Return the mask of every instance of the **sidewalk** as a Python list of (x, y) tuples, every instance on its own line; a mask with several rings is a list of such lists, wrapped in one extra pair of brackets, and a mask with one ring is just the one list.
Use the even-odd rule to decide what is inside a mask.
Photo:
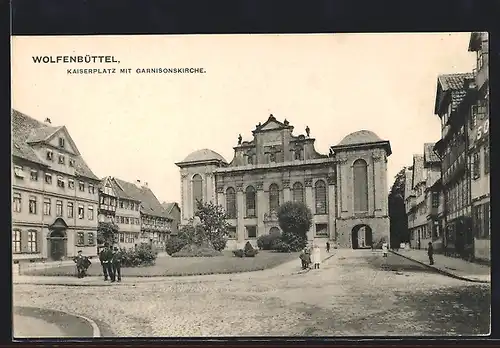
[(491, 268), (485, 265), (481, 265), (463, 260), (438, 254), (434, 254), (434, 265), (430, 266), (428, 256), (426, 250), (418, 250), (412, 249), (410, 250), (401, 250), (397, 252), (391, 249), (391, 252), (398, 255), (434, 269), (440, 273), (459, 279), (474, 282), (487, 283), (491, 282)]

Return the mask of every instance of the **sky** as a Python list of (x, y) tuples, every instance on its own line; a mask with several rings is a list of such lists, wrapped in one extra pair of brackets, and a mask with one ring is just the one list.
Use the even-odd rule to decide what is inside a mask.
[[(474, 66), (475, 55), (467, 51), (470, 33), (445, 33), (399, 34), (250, 35), (134, 36), (102, 36), (12, 37), (12, 108), (42, 121), (49, 117), (53, 125), (65, 125), (86, 162), (98, 177), (113, 176), (132, 182), (138, 179), (148, 184), (160, 201), (180, 202), (180, 171), (175, 164), (197, 149), (209, 148), (221, 154), (228, 162), (232, 160), (239, 133), (246, 140), (252, 140), (252, 131), (257, 123), (266, 121), (271, 113), (281, 122), (286, 118), (295, 128), (294, 135), (303, 134), (306, 126), (310, 128), (318, 152), (327, 154), (330, 146), (335, 145), (351, 132), (363, 129), (374, 131), (380, 138), (390, 141), (393, 153), (388, 159), (388, 186), (392, 185), (394, 177), (403, 166), (411, 165), (413, 154), (423, 153), (423, 143), (437, 141), (440, 137), (440, 119), (433, 113), (438, 74), (470, 72)], [(32, 56), (86, 55), (113, 56), (120, 63), (34, 63)], [(136, 74), (136, 68), (173, 68), (177, 67), (204, 68), (205, 74)], [(116, 68), (116, 74), (67, 74), (67, 68)], [(131, 74), (119, 74), (120, 68), (131, 68)]]

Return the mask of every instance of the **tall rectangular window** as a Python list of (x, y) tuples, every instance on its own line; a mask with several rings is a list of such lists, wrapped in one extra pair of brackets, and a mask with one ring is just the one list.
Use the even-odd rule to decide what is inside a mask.
[(19, 230), (13, 230), (12, 233), (12, 249), (13, 253), (21, 253), (21, 231)]
[(88, 218), (89, 220), (93, 220), (94, 218), (94, 210), (93, 206), (89, 206), (88, 209)]
[(83, 205), (79, 205), (78, 210), (78, 218), (80, 219), (84, 219), (84, 207)]
[(44, 215), (49, 216), (51, 215), (51, 199), (49, 198), (44, 198)]
[(45, 173), (45, 182), (47, 185), (51, 185), (52, 183), (52, 175), (49, 173)]
[(80, 181), (79, 184), (79, 191), (83, 192), (84, 190), (85, 192), (85, 183)]
[(367, 163), (363, 159), (359, 159), (354, 162), (353, 167), (353, 173), (354, 207), (354, 212), (368, 212), (368, 178)]
[(473, 179), (476, 179), (480, 177), (480, 155), (478, 151), (476, 151), (473, 155), (473, 164), (472, 162), (473, 170)]
[(489, 174), (490, 170), (490, 153), (489, 144), (486, 144), (485, 148), (484, 146), (484, 172), (485, 174)]
[(32, 214), (37, 214), (37, 200), (36, 196), (30, 196), (29, 201), (29, 213)]
[(257, 227), (255, 226), (246, 226), (247, 234), (247, 238), (256, 238), (257, 236)]
[(93, 246), (95, 243), (94, 233), (90, 232), (89, 232), (87, 236), (87, 241), (89, 246)]
[(61, 200), (57, 200), (56, 203), (56, 216), (58, 217), (62, 217), (63, 215), (63, 202)]
[(83, 232), (77, 232), (77, 238), (76, 245), (81, 246), (83, 246), (85, 243), (85, 237)]
[(74, 216), (74, 207), (73, 202), (68, 202), (67, 205), (67, 217), (69, 218), (73, 218)]
[(33, 253), (39, 252), (38, 251), (38, 236), (37, 231), (28, 231), (28, 252)]
[(38, 181), (38, 170), (31, 170), (30, 173), (30, 179), (33, 181)]
[(434, 208), (438, 208), (439, 206), (439, 192), (432, 192), (432, 207)]
[(21, 194), (16, 192), (14, 193), (13, 194), (13, 212), (21, 212), (22, 202)]

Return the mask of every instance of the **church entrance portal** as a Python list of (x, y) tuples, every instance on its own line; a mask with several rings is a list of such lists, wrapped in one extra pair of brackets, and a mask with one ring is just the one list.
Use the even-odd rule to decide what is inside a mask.
[(353, 249), (357, 249), (372, 248), (372, 230), (368, 225), (362, 224), (357, 226), (353, 227), (351, 236), (352, 246)]

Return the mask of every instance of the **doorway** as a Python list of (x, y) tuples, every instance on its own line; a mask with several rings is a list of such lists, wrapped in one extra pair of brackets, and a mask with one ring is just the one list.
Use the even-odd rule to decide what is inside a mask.
[(372, 236), (372, 230), (368, 225), (364, 224), (360, 224), (353, 227), (351, 234), (352, 249), (364, 249), (371, 248), (373, 243)]
[(66, 234), (64, 230), (55, 230), (50, 233), (49, 239), (50, 251), (50, 259), (57, 261), (62, 260), (66, 254), (66, 247), (67, 239)]

